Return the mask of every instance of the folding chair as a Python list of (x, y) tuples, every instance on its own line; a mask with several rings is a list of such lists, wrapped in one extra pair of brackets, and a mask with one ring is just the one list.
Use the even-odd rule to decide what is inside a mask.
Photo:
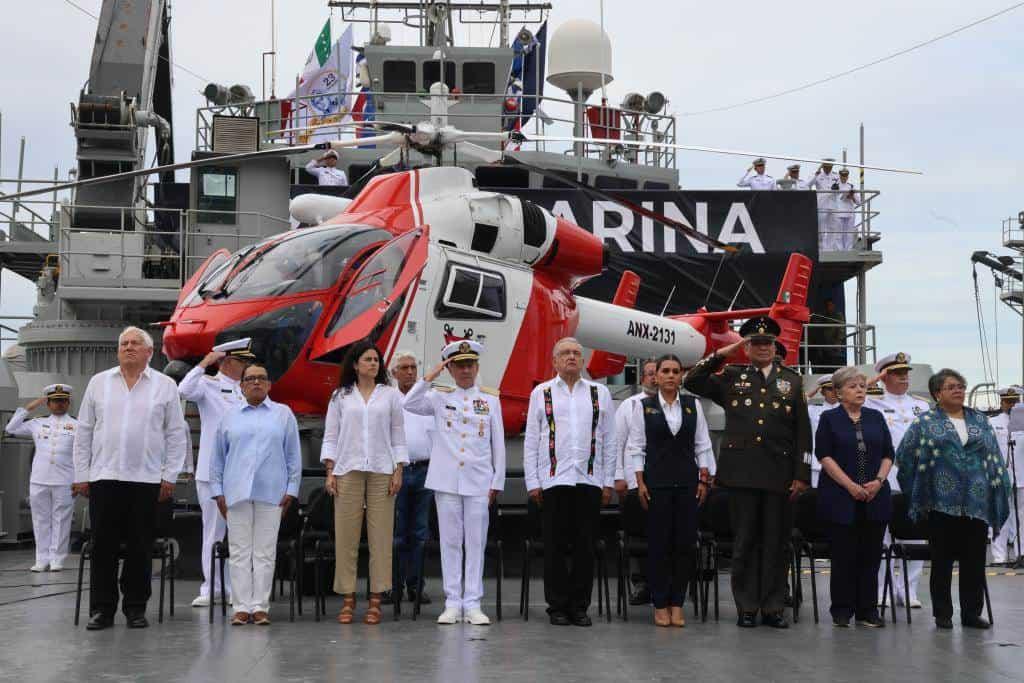
[(802, 589), (798, 590), (802, 568), (802, 557), (807, 556), (811, 572), (811, 587), (814, 622), (819, 624), (819, 612), (816, 581), (816, 559), (831, 559), (831, 545), (824, 526), (818, 514), (817, 507), (818, 490), (811, 488), (804, 492), (795, 502), (795, 520), (793, 538), (795, 567), (793, 577), (794, 621), (798, 620), (798, 613), (802, 597)]

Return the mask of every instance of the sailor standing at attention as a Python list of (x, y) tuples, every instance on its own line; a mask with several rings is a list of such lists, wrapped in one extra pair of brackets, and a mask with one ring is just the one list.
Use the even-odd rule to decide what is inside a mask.
[[(212, 578), (208, 576), (213, 545), (224, 538), (226, 527), (225, 517), (219, 511), (210, 489), (210, 463), (218, 427), (224, 414), (232, 409), (241, 408), (246, 402), (240, 387), (240, 380), (247, 364), (256, 358), (250, 350), (251, 338), (245, 338), (216, 345), (179, 383), (178, 392), (181, 397), (196, 404), (199, 412), (201, 429), (198, 459), (195, 470), (196, 491), (202, 517), (201, 563), (204, 579), (197, 596), (192, 603), (192, 607), (204, 607), (210, 604)], [(214, 376), (206, 375), (206, 369), (218, 363), (218, 373)], [(225, 573), (225, 589), (230, 594), (230, 578)]]
[[(880, 395), (869, 395), (865, 403), (867, 407), (876, 409), (883, 413), (891, 435), (894, 449), (898, 450), (904, 435), (912, 422), (920, 415), (929, 410), (929, 404), (909, 393), (910, 382), (911, 358), (907, 353), (900, 352), (883, 357), (874, 366), (877, 375), (871, 383), (880, 380), (885, 388)], [(911, 608), (922, 607), (917, 595), (917, 589), (925, 562), (918, 560), (908, 561), (909, 596), (904, 596), (904, 582), (893, 579), (894, 598), (898, 606), (902, 606), (908, 599)], [(894, 494), (901, 491), (897, 475), (898, 467), (894, 464), (890, 470), (887, 479)], [(884, 565), (879, 573), (879, 586), (884, 586)], [(887, 528), (884, 544), (891, 544), (891, 536)], [(899, 566), (897, 562), (893, 564), (894, 572)]]
[[(807, 398), (811, 398), (815, 393), (820, 392), (824, 400), (822, 404), (808, 404), (808, 411), (811, 427), (812, 447), (817, 429), (821, 414), (825, 411), (839, 406), (837, 394), (832, 381), (832, 374), (818, 377), (816, 389)], [(812, 487), (817, 488), (821, 465), (816, 456), (811, 463), (811, 479)]]
[(754, 160), (751, 166), (747, 170), (743, 177), (737, 182), (737, 187), (747, 187), (753, 190), (776, 190), (776, 181), (770, 176), (765, 173), (766, 161), (762, 157)]
[[(442, 362), (425, 375), (406, 395), (404, 409), (413, 414), (434, 416), (435, 434), (425, 485), (434, 491), (438, 517), (444, 590), (446, 598), (445, 609), (436, 621), (440, 624), (453, 624), (464, 620), (473, 625), (486, 625), (491, 622), (481, 609), (484, 557), (489, 521), (489, 508), (505, 485), (505, 443), (500, 401), (496, 391), (479, 387), (476, 383), (482, 346), (475, 341), (461, 340), (446, 345), (442, 351)], [(446, 367), (457, 386), (429, 386)], [(465, 550), (465, 566), (463, 570), (463, 546)]]
[(329, 150), (318, 159), (312, 159), (305, 167), (305, 171), (318, 178), (318, 184), (322, 186), (348, 186), (347, 174), (336, 166), (340, 156), (333, 150)]
[(836, 206), (839, 177), (833, 170), (834, 158), (825, 158), (813, 177), (808, 184), (808, 189), (817, 191), (818, 218), (819, 232), (819, 246), (823, 249), (830, 247), (835, 229), (834, 224), (834, 210)]
[[(1024, 470), (1015, 467), (1024, 451), (1024, 432), (1009, 432), (1010, 412), (1021, 399), (1020, 389), (1013, 387), (1000, 389), (1000, 413), (988, 419), (994, 431), (1010, 477), (1011, 485), (1016, 485), (1018, 489), (1016, 498), (1011, 491), (1010, 506), (1010, 514), (1000, 530), (993, 530), (994, 536), (991, 547), (993, 564), (1002, 564), (1016, 559), (1020, 552), (1016, 524), (1018, 515), (1014, 515), (1014, 503), (1018, 504), (1022, 493), (1019, 489), (1024, 488)], [(1011, 541), (1015, 546), (1015, 553), (1012, 559), (1007, 556), (1007, 546)], [(1013, 441), (1013, 458), (1010, 457), (1010, 441)]]
[[(36, 550), (35, 564), (29, 570), (33, 572), (61, 571), (67, 554), (73, 506), (72, 484), (74, 479), (73, 448), (77, 420), (66, 413), (69, 409), (71, 386), (64, 384), (53, 384), (44, 388), (44, 397), (33, 400), (27, 406), (18, 408), (6, 426), (6, 431), (13, 436), (33, 439), (35, 447), (29, 486), (29, 497)], [(45, 402), (49, 410), (50, 416), (28, 419), (29, 414)]]

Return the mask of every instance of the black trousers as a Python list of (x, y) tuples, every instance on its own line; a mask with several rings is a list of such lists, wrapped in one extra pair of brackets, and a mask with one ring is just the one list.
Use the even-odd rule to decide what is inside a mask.
[(878, 574), (881, 558), (885, 523), (868, 520), (865, 503), (856, 503), (855, 518), (852, 524), (829, 524), (829, 535), (832, 556), (830, 582), (831, 602), (831, 613), (834, 618), (846, 620), (852, 617), (859, 619), (877, 618)]
[(542, 519), (543, 523), (545, 600), (548, 604), (548, 612), (574, 613), (587, 610), (591, 602), (594, 568), (594, 546), (598, 533), (602, 491), (598, 486), (582, 485), (556, 486), (543, 491)]
[(89, 483), (89, 508), (92, 537), (92, 555), (90, 567), (90, 614), (102, 614), (111, 618), (116, 611), (118, 602), (118, 559), (120, 548), (124, 546), (124, 559), (120, 579), (120, 590), (122, 597), (122, 611), (127, 615), (144, 614), (151, 591), (152, 555), (157, 506), (160, 484), (102, 480)]
[(985, 521), (961, 516), (952, 516), (933, 511), (929, 515), (929, 543), (931, 555), (930, 589), (934, 618), (953, 618), (953, 608), (951, 593), (953, 561), (959, 560), (959, 596), (961, 619), (980, 616), (984, 603), (985, 562), (988, 527)]
[(745, 613), (779, 614), (783, 611), (792, 515), (787, 494), (754, 489), (728, 488), (728, 501), (731, 523), (734, 536), (733, 547), (731, 585), (738, 612)]
[(682, 607), (685, 601), (686, 591), (693, 574), (695, 561), (694, 552), (697, 524), (697, 506), (694, 488), (655, 489), (651, 489), (647, 520), (648, 548), (648, 583), (654, 607), (660, 610), (670, 606)]

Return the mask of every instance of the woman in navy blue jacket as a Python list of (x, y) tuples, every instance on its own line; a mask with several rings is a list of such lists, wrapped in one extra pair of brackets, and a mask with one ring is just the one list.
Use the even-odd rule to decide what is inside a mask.
[(831, 591), (833, 624), (839, 627), (847, 627), (852, 616), (859, 626), (884, 627), (877, 610), (878, 576), (885, 527), (891, 516), (890, 490), (886, 478), (894, 460), (894, 452), (889, 431), (883, 413), (864, 406), (867, 386), (866, 377), (854, 367), (845, 367), (833, 374), (833, 383), (841, 406), (822, 412), (816, 434), (816, 456), (823, 466), (818, 489), (818, 514), (828, 527), (832, 550)]

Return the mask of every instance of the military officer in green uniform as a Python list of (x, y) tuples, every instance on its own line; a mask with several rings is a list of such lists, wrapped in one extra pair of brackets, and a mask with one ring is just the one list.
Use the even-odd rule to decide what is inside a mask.
[[(726, 426), (720, 443), (716, 483), (727, 490), (734, 543), (732, 566), (732, 588), (741, 627), (755, 627), (758, 611), (763, 624), (778, 628), (789, 627), (783, 612), (788, 556), (787, 550), (792, 522), (790, 502), (809, 486), (811, 438), (809, 417), (800, 375), (774, 360), (779, 325), (767, 316), (750, 319), (739, 330), (743, 339), (717, 351), (700, 361), (687, 375), (685, 389), (718, 403), (726, 413)], [(727, 359), (742, 346), (750, 363), (726, 365)]]

